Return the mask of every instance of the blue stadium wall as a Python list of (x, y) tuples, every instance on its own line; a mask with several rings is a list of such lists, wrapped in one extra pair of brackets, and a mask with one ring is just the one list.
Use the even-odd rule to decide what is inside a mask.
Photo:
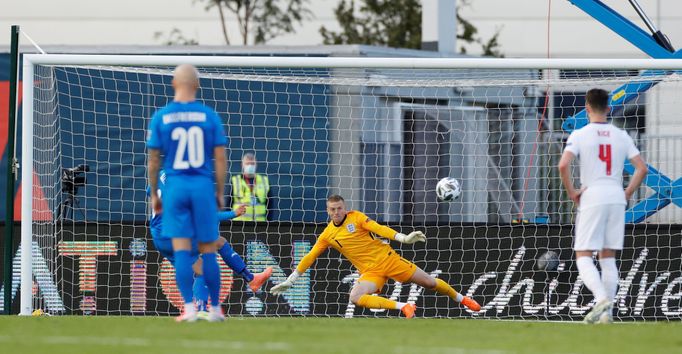
[[(61, 158), (63, 167), (72, 167), (84, 163), (89, 165), (93, 172), (87, 173), (88, 184), (76, 193), (82, 208), (72, 213), (75, 220), (110, 222), (145, 221), (147, 207), (145, 197), (145, 133), (148, 122), (155, 109), (167, 103), (171, 94), (170, 77), (118, 72), (100, 72), (89, 70), (88, 75), (81, 75), (84, 69), (57, 70), (57, 108), (61, 121)], [(221, 80), (221, 90), (202, 90), (201, 97), (216, 103), (215, 110), (221, 113), (229, 142), (229, 174), (239, 173), (241, 155), (246, 151), (254, 151), (259, 161), (258, 172), (269, 176), (271, 188), (270, 220), (301, 222), (322, 222), (326, 220), (324, 201), (328, 191), (329, 149), (328, 137), (329, 91), (325, 85), (291, 85), (274, 83)], [(0, 85), (8, 85), (9, 54), (0, 54)], [(4, 148), (0, 175), (5, 176), (7, 152)], [(0, 131), (0, 141), (4, 147), (7, 133), (4, 129)], [(5, 204), (0, 202), (0, 215), (4, 220)], [(202, 81), (202, 87), (216, 84), (209, 79)], [(1, 117), (6, 116), (6, 104), (2, 103)], [(41, 184), (46, 186), (50, 182), (41, 176)], [(3, 177), (0, 187), (4, 196), (5, 182)], [(8, 102), (8, 97), (0, 96), (1, 102)], [(20, 153), (21, 140), (16, 144)]]

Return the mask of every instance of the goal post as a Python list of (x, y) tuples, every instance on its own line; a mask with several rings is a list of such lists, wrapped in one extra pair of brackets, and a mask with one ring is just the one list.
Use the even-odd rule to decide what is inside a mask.
[[(229, 174), (239, 174), (241, 154), (255, 151), (259, 172), (270, 177), (272, 203), (268, 222), (231, 222), (220, 229), (253, 270), (274, 266), (273, 282), (282, 281), (311, 246), (326, 224), (325, 196), (340, 192), (352, 207), (400, 231), (425, 230), (429, 241), (423, 246), (394, 246), (427, 272), (443, 278), (484, 305), (482, 313), (472, 315), (448, 300), (413, 285), (389, 282), (382, 294), (404, 301), (416, 301), (424, 316), (578, 320), (593, 301), (577, 275), (570, 248), (574, 212), (562, 189), (555, 166), (567, 135), (561, 124), (582, 110), (585, 90), (597, 86), (611, 91), (629, 83), (631, 91), (613, 92), (612, 102), (628, 94), (611, 118), (630, 133), (657, 174), (649, 176), (629, 208), (671, 205), (637, 225), (629, 225), (621, 258), (617, 318), (621, 320), (678, 320), (682, 317), (681, 228), (682, 123), (675, 115), (682, 102), (682, 61), (671, 59), (500, 59), (478, 58), (377, 58), (25, 54), (23, 60), (20, 315), (30, 315), (35, 307), (54, 314), (169, 315), (178, 311), (171, 266), (154, 252), (147, 230), (145, 130), (154, 111), (172, 99), (169, 80), (176, 65), (188, 63), (199, 67), (201, 82), (199, 99), (219, 112), (230, 140)], [(241, 315), (381, 316), (386, 312), (362, 311), (349, 302), (347, 295), (358, 274), (331, 249), (283, 296), (247, 293), (238, 279), (223, 265), (223, 293), (229, 313)], [(435, 182), (450, 175), (462, 184), (462, 197), (451, 203), (436, 202)], [(537, 260), (548, 250), (558, 254), (552, 269), (538, 269)], [(65, 177), (74, 189), (65, 188)]]
[(20, 244), (21, 256), (21, 282), (20, 315), (26, 316), (31, 314), (33, 310), (33, 297), (32, 293), (33, 283), (33, 274), (32, 267), (33, 259), (32, 255), (33, 231), (33, 219), (32, 215), (33, 205), (33, 116), (34, 112), (33, 107), (33, 98), (34, 88), (32, 84), (34, 77), (34, 65), (31, 60), (29, 55), (23, 55), (23, 62), (22, 81), (24, 103), (22, 107), (22, 121), (21, 125), (22, 133), (22, 157), (20, 161), (21, 175), (21, 185), (28, 188), (23, 188), (21, 199), (21, 240)]

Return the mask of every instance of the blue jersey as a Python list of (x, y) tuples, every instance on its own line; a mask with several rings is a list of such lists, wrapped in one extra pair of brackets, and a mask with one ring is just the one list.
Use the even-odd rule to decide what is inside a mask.
[(154, 114), (148, 131), (147, 148), (161, 150), (163, 156), (163, 168), (168, 176), (185, 175), (201, 175), (213, 178), (213, 154), (215, 146), (223, 146), (227, 144), (227, 139), (219, 116), (210, 108), (197, 101), (187, 103), (171, 102)]
[(163, 158), (163, 168), (167, 176), (163, 199), (163, 207), (165, 215), (162, 222), (162, 233), (164, 237), (177, 238), (191, 238), (201, 243), (213, 242), (218, 237), (217, 218), (217, 205), (214, 193), (214, 181), (213, 164), (215, 147), (226, 145), (227, 141), (220, 119), (213, 110), (198, 102), (194, 101), (186, 103), (172, 102), (154, 114), (149, 128), (147, 144), (148, 148), (161, 150)]

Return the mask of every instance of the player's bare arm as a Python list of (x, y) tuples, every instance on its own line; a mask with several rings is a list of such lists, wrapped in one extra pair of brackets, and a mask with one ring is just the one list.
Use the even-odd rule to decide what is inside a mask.
[(647, 165), (641, 155), (638, 155), (630, 159), (631, 164), (635, 167), (635, 172), (630, 180), (628, 185), (625, 190), (626, 200), (629, 200), (632, 196), (634, 192), (641, 184), (648, 173), (648, 169)]
[(224, 189), (227, 171), (227, 163), (225, 150), (224, 146), (215, 146), (214, 149), (214, 164), (216, 183), (216, 197), (218, 205), (219, 210), (224, 209)]
[(148, 167), (149, 179), (150, 190), (153, 191), (150, 195), (151, 199), (151, 204), (153, 209), (156, 214), (160, 214), (162, 211), (162, 205), (161, 200), (156, 192), (154, 192), (158, 190), (158, 178), (160, 167), (161, 161), (160, 154), (160, 150), (156, 149), (149, 149)]
[(565, 151), (562, 156), (558, 165), (558, 167), (561, 179), (563, 185), (566, 190), (569, 197), (577, 206), (580, 201), (580, 196), (584, 189), (576, 189), (573, 183), (571, 175), (571, 164), (575, 158), (575, 155), (569, 151)]

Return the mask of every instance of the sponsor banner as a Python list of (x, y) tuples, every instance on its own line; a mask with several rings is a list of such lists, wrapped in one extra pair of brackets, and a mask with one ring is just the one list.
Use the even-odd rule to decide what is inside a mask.
[[(402, 246), (394, 244), (403, 257), (412, 260), (425, 271), (448, 282), (459, 291), (476, 299), (484, 307), (480, 313), (470, 313), (448, 298), (412, 284), (401, 284), (389, 280), (380, 295), (399, 301), (411, 301), (417, 304), (419, 317), (463, 317), (525, 319), (580, 320), (593, 304), (592, 295), (583, 287), (573, 260), (571, 226), (533, 225), (522, 224), (517, 226), (478, 225), (421, 227), (429, 240), (424, 244)], [(173, 267), (156, 252), (144, 225), (100, 225), (67, 226), (57, 232), (57, 239), (35, 240), (33, 252), (36, 296), (46, 310), (53, 313), (110, 315), (166, 315), (179, 313), (179, 301)], [(619, 254), (620, 282), (615, 306), (617, 318), (621, 320), (682, 320), (682, 237), (679, 225), (641, 225), (627, 228), (624, 250)], [(250, 292), (243, 281), (222, 263), (222, 295), (228, 313), (236, 315), (373, 316), (397, 316), (397, 311), (360, 309), (349, 302), (348, 293), (359, 276), (348, 262), (333, 250), (329, 250), (282, 296)], [(253, 223), (233, 223), (221, 227), (221, 234), (246, 261), (252, 272), (259, 272), (269, 266), (274, 268), (273, 276), (266, 289), (287, 278), (293, 268), (310, 249), (325, 225), (276, 223), (261, 226)], [(558, 254), (555, 271), (537, 270), (536, 260), (548, 250)], [(16, 259), (13, 292), (18, 288), (18, 259)], [(395, 225), (396, 229), (405, 232), (412, 228)]]

